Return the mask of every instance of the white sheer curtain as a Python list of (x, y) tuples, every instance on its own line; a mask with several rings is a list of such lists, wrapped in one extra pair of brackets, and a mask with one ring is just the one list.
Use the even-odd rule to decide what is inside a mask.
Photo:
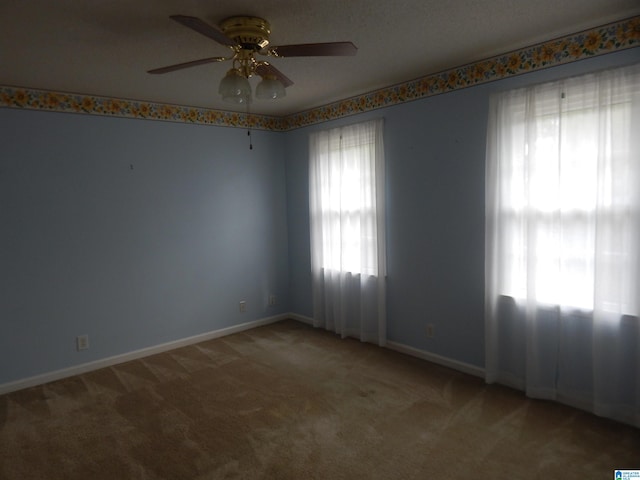
[(524, 389), (530, 396), (562, 401), (640, 427), (640, 332), (639, 316), (640, 287), (640, 64), (502, 93), (491, 98), (487, 148), (486, 189), (486, 379)]
[(332, 330), (344, 337), (349, 336), (384, 346), (386, 339), (385, 274), (384, 170), (383, 119), (313, 133), (310, 137), (310, 163), (309, 167), (310, 199), (311, 256), (314, 320), (315, 326)]

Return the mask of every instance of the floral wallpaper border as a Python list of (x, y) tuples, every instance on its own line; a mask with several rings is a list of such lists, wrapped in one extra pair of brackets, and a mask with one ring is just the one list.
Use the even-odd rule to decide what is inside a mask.
[(476, 85), (576, 61), (616, 51), (640, 46), (640, 15), (632, 18), (511, 52), (379, 90), (292, 115), (287, 118), (286, 129), (292, 129), (398, 104), (404, 102), (441, 94)]
[(167, 121), (220, 126), (249, 128), (267, 130), (282, 130), (283, 118), (201, 108), (140, 101), (128, 100), (106, 97), (56, 92), (23, 88), (0, 86), (0, 107), (20, 108), (61, 112), (113, 116), (119, 117)]
[(0, 107), (19, 108), (123, 117), (264, 130), (285, 131), (444, 93), (476, 85), (616, 51), (640, 46), (640, 15), (631, 18), (525, 48), (448, 70), (281, 118), (276, 117), (156, 103), (6, 86), (0, 86)]

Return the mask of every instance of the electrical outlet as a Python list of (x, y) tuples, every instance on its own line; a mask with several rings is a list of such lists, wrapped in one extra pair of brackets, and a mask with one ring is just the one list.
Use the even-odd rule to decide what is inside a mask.
[(427, 324), (426, 329), (426, 334), (427, 338), (434, 338), (435, 334), (435, 326), (432, 324)]
[(85, 350), (89, 348), (89, 336), (85, 334), (86, 335), (81, 335), (76, 337), (76, 347), (77, 351)]
[(246, 311), (246, 301), (240, 301), (239, 304), (239, 310), (241, 313), (245, 313)]
[(269, 296), (268, 305), (271, 306), (275, 306), (276, 304), (276, 296), (272, 294), (272, 295)]

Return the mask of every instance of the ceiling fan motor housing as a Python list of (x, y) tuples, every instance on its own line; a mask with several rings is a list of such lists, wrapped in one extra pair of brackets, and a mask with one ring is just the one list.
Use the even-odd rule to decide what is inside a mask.
[(226, 36), (235, 41), (244, 49), (260, 51), (269, 45), (270, 25), (267, 21), (259, 17), (243, 16), (235, 16), (225, 19), (220, 23), (220, 27)]

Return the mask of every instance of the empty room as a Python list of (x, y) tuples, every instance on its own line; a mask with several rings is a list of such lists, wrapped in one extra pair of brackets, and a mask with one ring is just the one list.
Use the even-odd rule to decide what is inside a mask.
[(362, 479), (499, 478), (640, 479), (640, 5), (636, 0), (488, 1), (295, 1), (109, 0), (101, 2), (32, 0), (0, 3), (0, 479)]

